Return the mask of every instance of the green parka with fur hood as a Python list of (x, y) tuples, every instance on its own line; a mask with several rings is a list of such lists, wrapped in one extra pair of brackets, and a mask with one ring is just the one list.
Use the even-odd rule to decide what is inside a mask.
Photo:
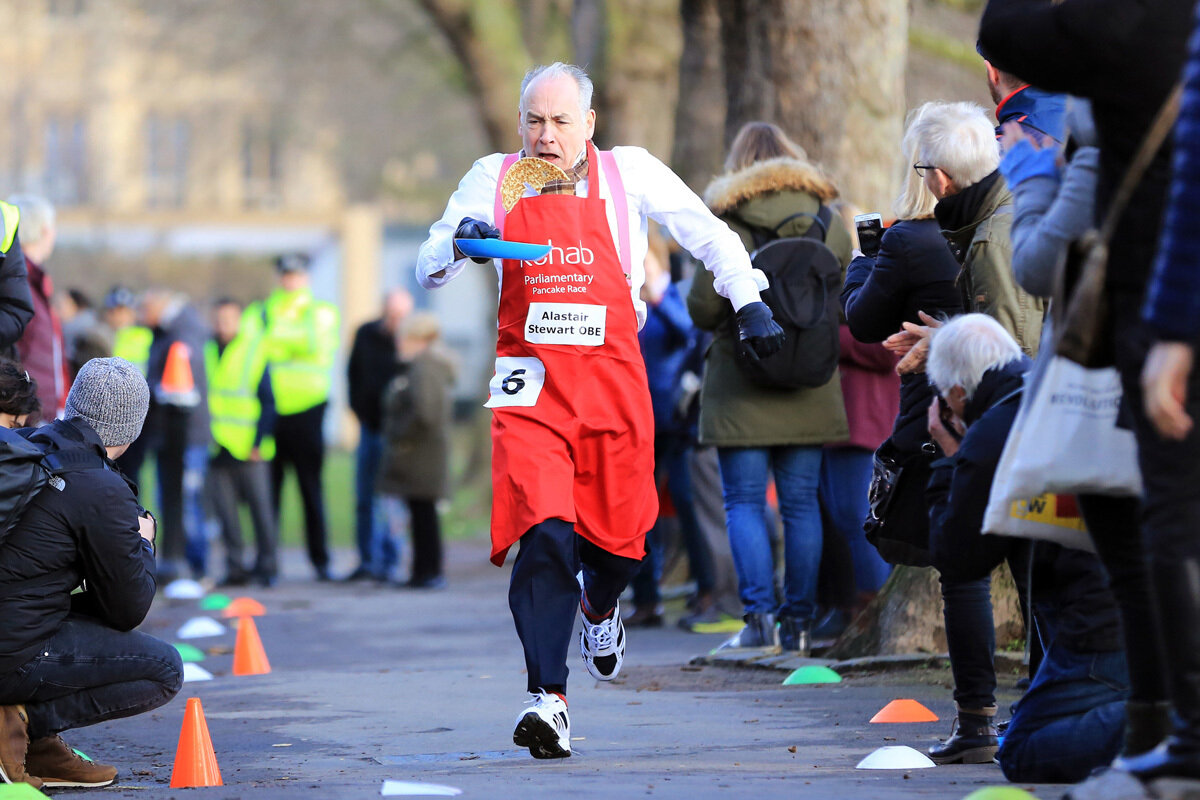
[[(838, 372), (824, 386), (791, 390), (761, 387), (744, 378), (735, 361), (736, 330), (732, 306), (714, 290), (712, 274), (698, 269), (686, 302), (695, 325), (714, 332), (714, 339), (708, 352), (701, 395), (700, 443), (726, 447), (758, 447), (784, 445), (819, 445), (847, 440), (849, 434)], [(816, 167), (797, 159), (776, 157), (718, 177), (705, 189), (705, 203), (739, 235), (748, 251), (755, 249), (751, 228), (773, 229), (793, 213), (804, 212), (815, 215), (822, 201), (827, 204), (837, 197), (837, 188)], [(836, 213), (825, 241), (844, 267), (851, 259), (852, 242)], [(779, 231), (781, 237), (802, 236), (813, 223), (809, 217), (798, 217)]]

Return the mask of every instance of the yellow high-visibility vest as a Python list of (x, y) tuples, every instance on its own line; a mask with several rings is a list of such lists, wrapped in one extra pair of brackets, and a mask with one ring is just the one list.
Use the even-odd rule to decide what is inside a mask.
[[(220, 353), (215, 341), (208, 341), (205, 352), (211, 432), (214, 442), (225, 449), (235, 458), (242, 461), (249, 460), (253, 447), (262, 409), (257, 391), (267, 365), (266, 353), (261, 336), (239, 333)], [(259, 453), (263, 460), (273, 460), (275, 453), (274, 437), (265, 436), (259, 444)]]
[(136, 325), (130, 325), (116, 331), (114, 337), (113, 355), (122, 358), (131, 362), (141, 371), (144, 376), (148, 374), (148, 364), (151, 346), (153, 341), (153, 333), (151, 329)]
[(6, 202), (0, 201), (0, 217), (4, 225), (3, 235), (0, 239), (0, 253), (6, 254), (11, 247), (16, 236), (19, 222), (19, 209), (15, 206)]
[(328, 400), (332, 383), (332, 370), (339, 342), (340, 313), (334, 304), (314, 299), (310, 288), (293, 291), (276, 290), (263, 302), (256, 302), (248, 306), (243, 318), (243, 331), (261, 331), (270, 367), (277, 412), (281, 415), (299, 414)]

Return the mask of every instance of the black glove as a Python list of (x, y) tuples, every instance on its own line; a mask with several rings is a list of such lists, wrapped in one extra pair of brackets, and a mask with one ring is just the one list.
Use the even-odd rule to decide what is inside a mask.
[[(495, 227), (483, 221), (468, 217), (464, 217), (460, 222), (454, 236), (455, 239), (500, 239), (500, 231)], [(480, 264), (485, 264), (493, 260), (489, 258), (473, 257), (470, 260)]]
[(770, 356), (781, 349), (785, 338), (782, 328), (774, 321), (772, 313), (768, 306), (761, 301), (748, 304), (736, 312), (736, 322), (739, 336), (738, 353), (740, 357), (753, 361)]

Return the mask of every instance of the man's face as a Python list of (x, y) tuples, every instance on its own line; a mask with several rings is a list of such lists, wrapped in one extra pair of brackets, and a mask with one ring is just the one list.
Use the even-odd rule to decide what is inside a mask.
[(523, 109), (519, 123), (519, 130), (526, 156), (542, 158), (565, 170), (573, 167), (594, 132), (595, 118), (594, 109), (582, 114), (578, 86), (574, 79), (560, 75), (537, 79), (527, 88), (523, 101)]
[(105, 319), (107, 324), (114, 330), (120, 330), (136, 323), (136, 315), (135, 310), (127, 306), (117, 306), (105, 310)]
[(401, 323), (413, 310), (414, 302), (410, 293), (402, 289), (390, 291), (386, 296), (383, 315), (385, 327), (390, 331), (394, 333), (399, 330)]
[(307, 272), (303, 270), (293, 270), (280, 273), (279, 279), (280, 287), (286, 291), (296, 291), (304, 288), (309, 285), (309, 277)]
[(237, 304), (225, 303), (216, 308), (214, 316), (214, 331), (219, 341), (223, 344), (227, 344), (235, 338), (238, 332), (242, 315), (241, 309)]

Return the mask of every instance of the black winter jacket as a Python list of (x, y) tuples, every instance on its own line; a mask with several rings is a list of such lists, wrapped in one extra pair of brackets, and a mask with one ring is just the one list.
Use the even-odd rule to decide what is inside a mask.
[[(45, 488), (30, 503), (16, 527), (0, 543), (0, 672), (12, 670), (26, 662), (55, 634), (69, 613), (86, 614), (117, 630), (128, 631), (141, 623), (150, 607), (156, 590), (154, 548), (139, 535), (139, 506), (132, 486), (106, 457), (98, 435), (82, 418), (54, 421), (30, 437), (50, 450), (83, 448), (96, 451), (97, 468), (66, 473), (64, 490)], [(83, 583), (84, 592), (70, 594)]]
[(383, 395), (392, 379), (399, 373), (399, 364), (395, 338), (384, 325), (382, 318), (361, 325), (356, 332), (347, 367), (349, 404), (362, 426), (372, 432), (379, 433), (383, 427)]
[[(935, 219), (899, 220), (885, 231), (876, 258), (860, 256), (849, 264), (841, 298), (846, 319), (853, 337), (863, 342), (879, 342), (900, 330), (902, 322), (921, 323), (916, 312), (923, 311), (935, 317), (952, 316), (962, 312), (961, 294), (955, 284), (959, 268)], [(924, 374), (902, 376), (899, 413), (894, 424), (891, 442), (903, 456), (916, 453), (927, 439), (926, 413), (933, 394)]]
[[(987, 372), (964, 410), (968, 429), (955, 456), (936, 460), (929, 487), (931, 536), (955, 537), (962, 541), (985, 541), (996, 537), (980, 535), (995, 472), (1019, 407), (1023, 377), (1030, 364), (1026, 358), (1005, 367)], [(1078, 653), (1120, 650), (1121, 646), (1118, 610), (1099, 559), (1093, 554), (1038, 541), (1034, 548), (1031, 591), (1038, 613), (1048, 620), (1056, 640)], [(982, 573), (986, 575), (995, 564), (988, 564)], [(1024, 540), (1010, 539), (1014, 545)]]
[[(1101, 221), (1128, 166), (1185, 62), (1195, 0), (1064, 0), (1055, 4), (1045, 0), (989, 0), (981, 20), (979, 41), (997, 67), (1017, 75), (1041, 89), (1090, 99), (1101, 154), (1096, 209), (1097, 221)], [(1169, 137), (1146, 173), (1117, 228), (1109, 254), (1108, 282), (1111, 287), (1141, 293), (1148, 277), (1154, 255), (1171, 172), (1171, 146)]]
[[(151, 391), (151, 401), (143, 435), (148, 437), (155, 447), (193, 445), (208, 445), (211, 440), (210, 420), (208, 411), (205, 348), (211, 333), (200, 314), (191, 304), (184, 304), (152, 331), (154, 335), (149, 355), (147, 381)], [(177, 398), (164, 391), (162, 386), (167, 358), (171, 348), (177, 341), (187, 345), (195, 390), (191, 397)]]

